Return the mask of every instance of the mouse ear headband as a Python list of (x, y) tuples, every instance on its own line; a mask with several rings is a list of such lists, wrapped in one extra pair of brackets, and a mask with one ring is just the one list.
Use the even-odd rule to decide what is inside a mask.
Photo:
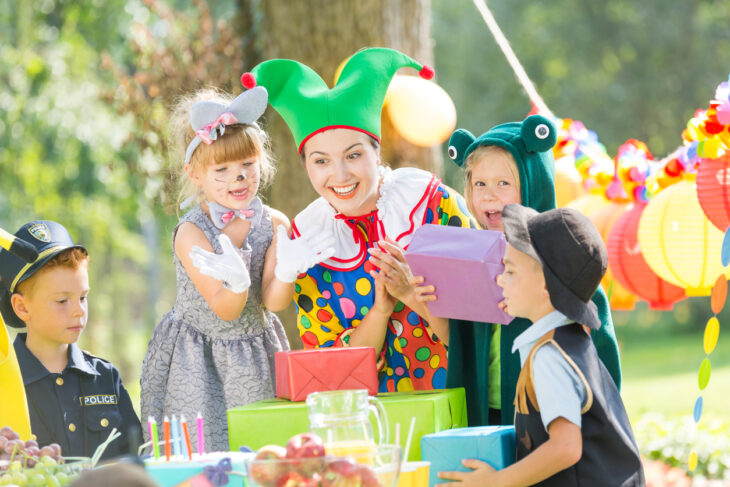
[(201, 142), (209, 145), (224, 134), (226, 126), (237, 124), (253, 124), (265, 111), (268, 101), (268, 94), (264, 87), (259, 86), (246, 91), (238, 96), (228, 106), (212, 101), (199, 101), (192, 106), (190, 113), (190, 123), (196, 135), (188, 146), (186, 151), (185, 164), (189, 163), (194, 152)]

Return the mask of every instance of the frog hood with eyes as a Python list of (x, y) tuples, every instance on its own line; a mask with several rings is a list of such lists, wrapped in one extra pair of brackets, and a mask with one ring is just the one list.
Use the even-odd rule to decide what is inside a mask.
[(459, 166), (463, 168), (469, 154), (481, 146), (499, 146), (509, 151), (516, 162), (519, 173), (522, 204), (541, 212), (556, 208), (554, 162), (551, 148), (556, 144), (557, 134), (554, 124), (544, 116), (533, 115), (520, 122), (512, 122), (495, 126), (477, 138), (466, 129), (457, 129), (450, 137), (448, 151), (449, 157)]

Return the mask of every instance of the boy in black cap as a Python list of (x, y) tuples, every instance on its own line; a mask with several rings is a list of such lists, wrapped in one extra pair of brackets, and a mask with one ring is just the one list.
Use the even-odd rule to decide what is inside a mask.
[(27, 332), (17, 334), (14, 344), (26, 391), (32, 430), (40, 446), (56, 443), (60, 445), (64, 456), (91, 456), (99, 445), (107, 438), (114, 427), (123, 435), (108, 446), (102, 458), (114, 457), (130, 451), (129, 435), (135, 435), (138, 441), (141, 437), (141, 425), (115, 366), (106, 361), (82, 351), (75, 343), (86, 324), (88, 312), (88, 256), (85, 248), (74, 244), (67, 230), (60, 224), (50, 221), (33, 221), (21, 227), (15, 235), (36, 247), (38, 258), (30, 265), (6, 250), (0, 250), (0, 312), (8, 325), (18, 328), (27, 327)]
[(645, 482), (638, 450), (625, 409), (613, 380), (598, 356), (588, 331), (600, 327), (596, 306), (590, 300), (606, 270), (607, 254), (599, 233), (590, 221), (578, 211), (562, 208), (540, 213), (517, 204), (504, 206), (503, 219), (508, 246), (504, 258), (505, 269), (496, 282), (503, 288), (504, 301), (500, 305), (511, 315), (530, 319), (534, 323), (514, 340), (514, 349), (519, 349), (522, 368), (518, 381), (515, 402), (516, 463), (498, 472), (486, 463), (476, 460), (464, 460), (463, 464), (474, 472), (441, 472), (439, 477), (460, 481), (465, 485), (504, 486), (644, 486)]

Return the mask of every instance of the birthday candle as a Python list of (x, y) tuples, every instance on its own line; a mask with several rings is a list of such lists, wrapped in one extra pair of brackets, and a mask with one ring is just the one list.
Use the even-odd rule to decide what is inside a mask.
[(158, 441), (158, 433), (156, 420), (151, 415), (148, 419), (148, 425), (151, 442), (152, 441), (154, 456), (157, 461), (160, 455)]
[(183, 456), (187, 456), (187, 452), (185, 442), (182, 426), (182, 414), (181, 416), (177, 422), (177, 428), (180, 446), (179, 451), (180, 449), (180, 454)]
[(197, 447), (199, 455), (203, 455), (205, 452), (204, 427), (203, 418), (201, 414), (202, 413), (198, 413), (196, 420)]
[(179, 436), (180, 438), (179, 424), (175, 415), (173, 415), (171, 419), (171, 428), (172, 446), (173, 456), (177, 456), (180, 455)]
[(170, 448), (170, 422), (168, 417), (164, 415), (163, 423), (164, 445), (165, 454), (166, 458), (166, 461), (169, 461), (171, 453)]
[(186, 447), (187, 453), (189, 460), (192, 460), (192, 452), (188, 426), (184, 416), (181, 416), (180, 420)]

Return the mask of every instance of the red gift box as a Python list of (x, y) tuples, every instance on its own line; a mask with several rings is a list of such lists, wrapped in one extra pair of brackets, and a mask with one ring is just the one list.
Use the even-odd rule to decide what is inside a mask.
[(275, 357), (276, 385), (276, 396), (294, 401), (304, 401), (309, 393), (323, 391), (353, 389), (367, 389), (372, 396), (378, 393), (378, 384), (375, 353), (374, 347), (346, 347), (342, 348), (323, 348), (307, 350), (276, 352)]

